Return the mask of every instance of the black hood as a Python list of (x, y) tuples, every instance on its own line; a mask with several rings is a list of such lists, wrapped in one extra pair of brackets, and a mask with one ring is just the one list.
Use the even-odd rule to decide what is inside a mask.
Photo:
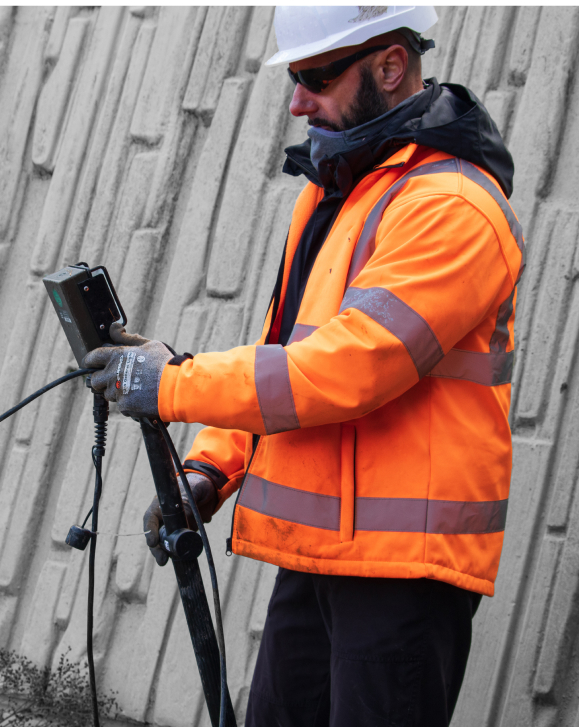
[(359, 147), (334, 156), (331, 160), (324, 158), (316, 171), (310, 159), (310, 138), (302, 144), (286, 148), (287, 159), (283, 171), (295, 176), (303, 173), (309, 180), (320, 186), (328, 187), (333, 183), (346, 195), (355, 181), (408, 143), (414, 143), (438, 150), (480, 166), (495, 178), (508, 198), (512, 195), (514, 168), (513, 161), (494, 122), (481, 102), (469, 89), (457, 84), (440, 84), (433, 78), (425, 81), (427, 87), (424, 93), (418, 94), (415, 102), (407, 106), (398, 126), (393, 131), (391, 123), (385, 125), (385, 129), (367, 137)]

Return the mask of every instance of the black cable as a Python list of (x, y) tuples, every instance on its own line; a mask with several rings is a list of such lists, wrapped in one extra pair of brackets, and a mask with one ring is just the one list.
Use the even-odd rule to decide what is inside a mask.
[[(92, 512), (92, 533), (89, 554), (89, 583), (87, 625), (87, 654), (93, 711), (94, 727), (100, 727), (93, 652), (93, 644), (94, 572), (98, 523), (98, 507), (102, 489), (102, 458), (105, 453), (106, 431), (106, 422), (108, 418), (108, 404), (102, 395), (95, 393), (95, 405), (93, 409), (95, 424), (95, 445), (92, 450), (93, 462), (96, 470), (93, 506), (85, 518), (84, 525)], [(204, 526), (185, 473), (171, 438), (163, 422), (158, 420), (159, 427), (167, 444), (184, 487), (206, 552), (212, 585), (216, 622), (216, 632), (220, 656), (220, 679), (221, 683), (219, 727), (225, 727), (227, 683), (224, 635), (216, 571), (210, 546)], [(75, 370), (49, 383), (1, 415), (0, 423), (40, 396), (59, 385), (80, 376), (90, 374), (98, 370), (93, 368)]]
[[(81, 528), (83, 528), (84, 530), (85, 525), (93, 511), (93, 507), (91, 507), (86, 516), (81, 526)], [(93, 461), (94, 463), (94, 460)]]
[(208, 538), (198, 509), (181, 462), (171, 438), (164, 423), (158, 418), (157, 422), (160, 430), (167, 444), (184, 488), (202, 539), (208, 563), (211, 579), (215, 611), (216, 631), (220, 656), (220, 683), (221, 681), (219, 727), (225, 727), (226, 710), (227, 681), (225, 651), (225, 644), (219, 594), (216, 571)]
[(93, 625), (95, 565), (96, 546), (98, 526), (98, 507), (100, 496), (102, 489), (101, 457), (95, 458), (94, 453), (95, 448), (93, 446), (93, 461), (96, 469), (95, 478), (95, 487), (92, 511), (92, 534), (90, 542), (89, 561), (89, 579), (88, 594), (87, 617), (87, 656), (92, 703), (94, 727), (99, 727), (98, 703), (96, 689), (96, 679), (93, 652)]
[[(92, 450), (92, 458), (96, 470), (93, 506), (87, 515), (83, 523), (83, 528), (92, 512), (92, 531), (89, 554), (89, 576), (87, 626), (87, 655), (93, 712), (94, 727), (100, 727), (93, 653), (93, 633), (94, 582), (95, 566), (96, 542), (98, 527), (98, 507), (102, 489), (102, 458), (105, 453), (106, 433), (108, 414), (108, 403), (101, 394), (94, 392), (94, 404), (93, 411), (95, 426), (95, 445)], [(90, 374), (98, 370), (93, 368), (77, 369), (49, 383), (1, 415), (0, 423), (45, 393), (59, 385), (80, 376)]]
[(87, 658), (89, 669), (89, 676), (92, 702), (94, 727), (99, 727), (98, 701), (97, 697), (93, 650), (93, 625), (95, 566), (96, 545), (97, 541), (99, 503), (102, 491), (102, 458), (105, 453), (107, 423), (108, 417), (108, 403), (102, 394), (93, 391), (94, 399), (93, 414), (95, 426), (95, 444), (92, 449), (92, 457), (95, 468), (95, 486), (92, 510), (92, 533), (90, 542), (89, 561), (89, 579), (87, 617)]
[(59, 385), (79, 376), (89, 374), (98, 370), (93, 368), (88, 368), (84, 369), (79, 369), (49, 383), (34, 393), (0, 416), (0, 423), (11, 416), (40, 396)]

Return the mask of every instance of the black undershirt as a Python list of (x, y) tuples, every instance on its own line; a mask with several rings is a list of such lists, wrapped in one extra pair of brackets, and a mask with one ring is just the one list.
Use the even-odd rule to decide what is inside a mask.
[[(287, 345), (294, 327), (307, 283), (316, 259), (334, 223), (341, 208), (351, 191), (360, 180), (379, 164), (382, 164), (405, 144), (394, 141), (381, 141), (373, 150), (367, 144), (329, 159), (325, 157), (320, 161), (317, 172), (312, 168), (306, 177), (324, 189), (324, 196), (306, 224), (292, 261), (286, 294), (283, 305), (282, 318), (277, 342), (283, 346)], [(287, 239), (272, 298), (273, 306), (270, 328), (265, 343), (269, 345), (272, 326), (277, 316), (281, 298), (281, 293), (287, 249)], [(310, 162), (308, 146), (307, 150), (308, 158), (292, 169), (292, 165), (284, 164), (284, 170), (293, 175), (300, 174)], [(306, 144), (293, 148), (297, 150), (302, 149), (302, 155), (306, 150)]]
[(316, 259), (332, 227), (336, 216), (344, 200), (341, 194), (333, 192), (325, 195), (310, 218), (303, 232), (292, 262), (283, 311), (278, 343), (285, 346), (290, 338), (304, 293), (307, 282)]

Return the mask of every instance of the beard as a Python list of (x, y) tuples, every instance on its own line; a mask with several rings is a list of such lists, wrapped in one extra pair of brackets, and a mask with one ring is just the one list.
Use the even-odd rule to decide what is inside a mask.
[(361, 82), (352, 105), (346, 114), (342, 114), (341, 121), (341, 131), (351, 129), (364, 124), (388, 112), (389, 108), (387, 101), (381, 93), (376, 83), (374, 76), (368, 66), (362, 66), (361, 71)]
[(380, 92), (369, 66), (361, 66), (361, 81), (349, 111), (341, 115), (340, 123), (335, 123), (320, 117), (309, 120), (308, 124), (314, 126), (324, 126), (336, 132), (348, 130), (364, 124), (390, 111), (387, 101)]

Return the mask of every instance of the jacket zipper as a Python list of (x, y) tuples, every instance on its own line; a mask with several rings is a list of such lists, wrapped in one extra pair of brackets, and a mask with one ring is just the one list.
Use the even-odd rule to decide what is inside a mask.
[(257, 440), (251, 456), (243, 479), (236, 498), (232, 514), (231, 529), (230, 537), (226, 539), (226, 555), (230, 557), (233, 553), (232, 548), (232, 543), (234, 528), (234, 521), (236, 508), (248, 475), (253, 459), (258, 448), (261, 437), (261, 435)]
[[(258, 448), (261, 436), (257, 439), (241, 485), (238, 492), (233, 509), (231, 525), (230, 537), (226, 538), (226, 555), (230, 557), (233, 553), (232, 548), (232, 544), (234, 528), (234, 523), (236, 508), (243, 490), (244, 485), (256, 452)], [(345, 200), (343, 200), (342, 203), (336, 211), (329, 227), (330, 231), (335, 222), (339, 213), (343, 207)], [(374, 171), (381, 169), (381, 167), (376, 167), (367, 172), (366, 176)], [(305, 168), (298, 162), (294, 159), (292, 159), (298, 166), (305, 170)], [(275, 322), (272, 317), (272, 322), (270, 328), (270, 333)], [(398, 165), (392, 165), (396, 167), (404, 165), (400, 164)]]
[[(234, 523), (236, 508), (243, 490), (248, 474), (261, 438), (261, 435), (257, 440), (254, 447), (241, 485), (238, 492), (233, 509), (231, 525), (230, 537), (226, 538), (226, 555), (230, 557), (233, 553), (232, 548), (232, 544), (234, 528)], [(373, 172), (383, 169), (397, 168), (398, 167), (404, 166), (404, 162), (399, 164), (386, 166), (377, 166), (368, 171), (364, 176), (367, 176)], [(330, 226), (330, 230), (343, 206), (343, 202), (336, 212)], [(292, 158), (294, 163), (305, 171), (308, 170), (296, 160)], [(274, 323), (274, 321), (272, 317), (272, 323), (270, 329), (270, 333)]]

